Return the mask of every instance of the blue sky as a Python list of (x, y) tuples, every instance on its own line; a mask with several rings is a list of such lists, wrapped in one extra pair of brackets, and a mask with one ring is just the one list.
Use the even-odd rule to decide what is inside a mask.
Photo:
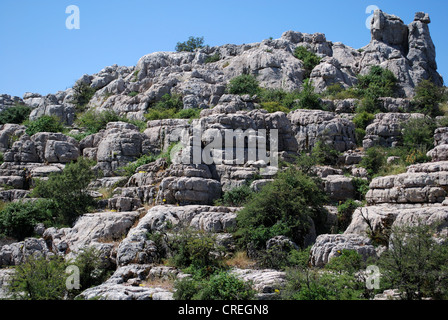
[[(386, 1), (372, 0), (306, 0), (225, 0), (220, 1), (202, 0), (31, 0), (0, 0), (0, 92), (23, 97), (24, 92), (36, 92), (44, 95), (71, 87), (83, 75), (96, 73), (106, 66), (115, 64), (134, 66), (142, 55), (158, 51), (173, 51), (177, 41), (186, 41), (189, 36), (204, 36), (206, 44), (213, 46), (229, 43), (237, 44), (258, 42), (270, 37), (279, 38), (284, 31), (291, 30), (309, 33), (320, 32), (325, 33), (328, 40), (335, 42), (340, 41), (355, 48), (360, 48), (370, 42), (370, 33), (364, 24), (369, 15), (365, 9), (370, 5), (375, 5), (386, 12), (400, 16), (407, 25), (413, 20), (415, 12), (424, 11), (430, 14), (432, 21), (430, 28), (433, 40), (436, 45), (439, 71), (448, 80), (448, 43), (447, 39), (448, 23), (448, 0), (390, 0)], [(80, 30), (70, 30), (66, 28), (66, 7), (74, 4), (80, 9)]]

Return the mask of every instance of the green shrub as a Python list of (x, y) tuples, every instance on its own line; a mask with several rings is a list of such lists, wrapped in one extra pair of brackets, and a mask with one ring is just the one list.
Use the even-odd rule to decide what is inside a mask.
[(44, 132), (51, 132), (56, 133), (64, 131), (64, 127), (59, 118), (55, 116), (44, 115), (33, 121), (29, 121), (25, 122), (26, 129), (26, 133), (31, 136), (37, 133)]
[[(420, 300), (424, 298), (442, 299), (444, 300), (448, 298), (448, 276), (446, 262), (448, 259), (448, 246), (439, 244), (433, 236), (437, 229), (437, 225), (427, 225), (423, 222), (419, 221), (411, 226), (393, 227), (390, 233), (394, 236), (389, 237), (389, 249), (380, 256), (378, 263), (382, 275), (381, 284), (386, 283), (390, 288), (399, 289), (402, 299), (413, 300)], [(446, 236), (442, 236), (441, 240), (446, 242)]]
[(295, 57), (303, 62), (305, 71), (304, 78), (305, 79), (309, 78), (312, 71), (320, 62), (321, 58), (313, 52), (312, 52), (305, 47), (303, 46), (299, 46), (294, 50), (294, 55)]
[(262, 108), (270, 113), (274, 113), (280, 111), (285, 113), (289, 113), (290, 111), (290, 110), (279, 103), (277, 102), (262, 102), (261, 105)]
[(366, 152), (366, 157), (363, 157), (363, 158), (360, 163), (359, 166), (364, 168), (368, 171), (367, 172), (371, 177), (379, 173), (382, 168), (386, 163), (386, 155), (382, 149), (380, 148), (369, 148)]
[(359, 146), (362, 142), (365, 136), (367, 126), (372, 123), (372, 122), (375, 118), (375, 115), (366, 111), (362, 111), (362, 112), (356, 114), (352, 121), (355, 125), (355, 130), (356, 140)]
[(316, 157), (318, 164), (327, 165), (335, 165), (338, 163), (339, 157), (341, 153), (335, 149), (329, 144), (324, 141), (323, 139), (319, 139), (315, 144), (311, 152), (314, 157)]
[(205, 62), (206, 64), (211, 63), (218, 62), (221, 58), (219, 53), (218, 52), (214, 54), (210, 56), (208, 56), (206, 57)]
[(259, 94), (259, 99), (261, 104), (266, 103), (277, 103), (283, 107), (288, 109), (288, 111), (294, 108), (297, 100), (301, 97), (300, 92), (296, 90), (288, 92), (281, 89), (271, 89), (261, 88)]
[(181, 95), (177, 94), (166, 94), (157, 102), (150, 107), (145, 115), (146, 120), (151, 120), (174, 119), (190, 119), (199, 118), (201, 110), (199, 109), (183, 109), (183, 99)]
[(378, 66), (372, 66), (368, 74), (358, 76), (358, 83), (356, 87), (359, 92), (359, 95), (363, 97), (370, 97), (375, 99), (381, 97), (392, 97), (395, 93), (398, 80), (395, 76), (390, 70), (382, 68)]
[(79, 268), (80, 282), (80, 287), (79, 292), (72, 293), (72, 295), (79, 293), (89, 288), (102, 284), (106, 280), (109, 275), (109, 270), (106, 269), (100, 251), (94, 247), (90, 247), (81, 249), (74, 261), (70, 261), (71, 264), (75, 265)]
[(67, 275), (65, 272), (67, 265), (63, 257), (55, 256), (47, 260), (43, 257), (39, 258), (30, 255), (24, 263), (17, 265), (7, 288), (9, 293), (13, 299), (20, 300), (63, 300), (66, 293), (66, 281)]
[(230, 94), (235, 94), (242, 95), (246, 94), (253, 95), (259, 94), (260, 90), (259, 84), (255, 77), (251, 75), (243, 74), (245, 75), (238, 76), (230, 80), (227, 89)]
[(164, 110), (152, 109), (148, 109), (146, 114), (144, 115), (146, 120), (157, 120), (170, 119), (174, 119), (177, 111), (176, 109), (168, 109)]
[(365, 282), (361, 281), (354, 275), (346, 273), (337, 274), (326, 272), (322, 272), (318, 270), (304, 270), (292, 268), (287, 270), (286, 277), (286, 286), (281, 296), (285, 300), (360, 300), (364, 299), (365, 287)]
[(78, 116), (77, 121), (78, 125), (86, 129), (88, 133), (93, 134), (97, 133), (101, 130), (106, 128), (106, 127), (109, 122), (114, 122), (122, 120), (115, 112), (109, 111), (98, 112), (92, 109), (85, 112)]
[(173, 296), (174, 300), (196, 300), (196, 297), (201, 290), (204, 286), (204, 280), (200, 280), (187, 277), (176, 281), (174, 286), (175, 290)]
[(297, 98), (298, 98), (294, 105), (294, 109), (313, 109), (322, 110), (323, 108), (321, 100), (319, 94), (314, 93), (314, 88), (311, 81), (308, 79), (304, 81), (302, 90), (300, 92)]
[(124, 175), (129, 177), (135, 174), (137, 169), (141, 166), (151, 163), (157, 160), (157, 157), (153, 155), (143, 155), (138, 159), (134, 162), (130, 163), (123, 167), (118, 170), (120, 174), (124, 174)]
[(434, 120), (430, 118), (427, 117), (423, 118), (417, 118), (411, 119), (402, 126), (402, 132), (403, 142), (404, 146), (408, 148), (408, 150), (416, 149), (420, 149), (428, 151), (433, 148), (434, 144), (434, 133), (437, 126)]
[(77, 82), (73, 87), (74, 93), (73, 92), (73, 97), (71, 102), (75, 105), (76, 109), (80, 112), (84, 111), (87, 105), (97, 90), (93, 88), (89, 85), (85, 83), (81, 82)]
[(188, 40), (184, 42), (178, 42), (175, 48), (176, 52), (193, 52), (197, 49), (203, 48), (204, 46), (204, 37), (196, 37), (190, 36)]
[(36, 186), (31, 194), (35, 197), (40, 197), (52, 200), (55, 206), (53, 215), (58, 222), (65, 225), (71, 226), (79, 216), (88, 212), (90, 206), (94, 205), (94, 201), (88, 190), (88, 185), (96, 176), (92, 169), (93, 162), (80, 156), (77, 161), (67, 164), (62, 173), (52, 173), (47, 180), (36, 180)]
[(13, 202), (8, 204), (0, 212), (0, 234), (14, 238), (21, 241), (28, 237), (33, 236), (34, 228), (38, 223), (46, 223), (48, 228), (51, 224), (53, 205), (52, 201), (42, 200), (35, 201)]
[(326, 200), (326, 196), (315, 181), (301, 172), (291, 167), (289, 167), (279, 173), (276, 179), (250, 198), (246, 205), (237, 215), (237, 222), (238, 228), (235, 235), (239, 240), (240, 246), (245, 247), (251, 243), (258, 249), (263, 247), (268, 239), (278, 235), (283, 235), (288, 237), (300, 246), (304, 246), (304, 237), (309, 230), (310, 224), (310, 219), (313, 219), (319, 229), (320, 220), (324, 212), (322, 206)]
[(353, 178), (352, 181), (355, 191), (355, 196), (356, 200), (363, 201), (364, 201), (365, 197), (365, 196), (369, 190), (369, 187), (370, 183), (367, 179), (357, 178)]
[(206, 281), (202, 289), (193, 297), (199, 300), (226, 300), (248, 300), (253, 299), (255, 295), (255, 291), (251, 287), (250, 283), (245, 282), (239, 279), (235, 276), (226, 272), (220, 272), (210, 277), (210, 280)]
[(437, 86), (430, 80), (424, 80), (419, 83), (415, 89), (415, 95), (412, 101), (413, 110), (416, 112), (422, 113), (428, 116), (434, 117), (442, 115), (438, 105), (446, 100), (446, 95), (445, 88)]
[(0, 125), (7, 124), (20, 124), (27, 120), (30, 114), (32, 109), (29, 107), (24, 105), (18, 104), (17, 104), (12, 107), (6, 109), (1, 112), (0, 113)]
[(367, 266), (363, 258), (357, 251), (353, 250), (349, 250), (343, 249), (345, 250), (340, 251), (339, 256), (334, 257), (325, 265), (325, 269), (341, 273), (346, 273), (353, 274), (363, 269), (365, 270)]
[(170, 263), (179, 268), (189, 268), (190, 272), (195, 272), (206, 276), (211, 274), (222, 267), (222, 250), (215, 245), (216, 241), (215, 236), (209, 233), (202, 231), (197, 231), (187, 228), (182, 228), (173, 234), (169, 239), (168, 246), (170, 250), (171, 258), (169, 259)]
[(253, 193), (252, 189), (247, 185), (241, 185), (243, 186), (233, 188), (232, 190), (224, 192), (222, 199), (216, 202), (216, 205), (231, 207), (239, 207), (244, 205), (252, 195)]
[(129, 93), (128, 96), (133, 97), (137, 96), (139, 93), (140, 92), (134, 91), (133, 91)]
[(174, 114), (174, 118), (179, 119), (196, 119), (200, 118), (201, 109), (196, 109), (193, 108), (189, 109), (182, 109), (177, 112)]
[(360, 205), (355, 201), (351, 199), (347, 199), (344, 203), (339, 204), (338, 208), (338, 212), (337, 216), (338, 220), (338, 227), (339, 231), (344, 231), (347, 229), (351, 222), (353, 213)]
[(368, 128), (366, 127), (371, 124), (375, 118), (375, 115), (371, 113), (365, 111), (357, 114), (356, 114), (352, 121), (355, 124), (356, 128), (360, 128), (364, 129)]
[(175, 291), (173, 296), (175, 300), (218, 300), (222, 301), (233, 300), (250, 300), (254, 298), (255, 292), (251, 287), (250, 283), (245, 282), (239, 279), (235, 276), (227, 272), (222, 271), (214, 274), (207, 278), (185, 278), (175, 282)]

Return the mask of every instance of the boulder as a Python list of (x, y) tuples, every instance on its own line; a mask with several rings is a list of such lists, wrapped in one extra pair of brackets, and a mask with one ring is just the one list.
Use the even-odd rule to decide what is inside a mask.
[(366, 260), (367, 258), (376, 256), (375, 248), (372, 244), (371, 240), (362, 236), (354, 234), (350, 234), (346, 233), (342, 235), (336, 235), (326, 234), (318, 236), (315, 243), (311, 249), (310, 256), (311, 264), (316, 267), (323, 267), (333, 258), (341, 255), (343, 250), (353, 250), (357, 252)]

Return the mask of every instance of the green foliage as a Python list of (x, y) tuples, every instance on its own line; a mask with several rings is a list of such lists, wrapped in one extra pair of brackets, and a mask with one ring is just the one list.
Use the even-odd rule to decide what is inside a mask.
[(346, 273), (353, 274), (359, 271), (359, 270), (366, 269), (367, 265), (363, 258), (357, 251), (353, 250), (349, 250), (343, 249), (345, 250), (340, 251), (339, 256), (333, 258), (325, 265), (325, 269), (341, 273)]
[(335, 165), (338, 163), (339, 157), (341, 153), (335, 149), (329, 144), (327, 143), (322, 139), (319, 139), (315, 144), (313, 148), (311, 153), (317, 160), (318, 164), (327, 165)]
[(78, 116), (77, 120), (77, 124), (82, 127), (86, 129), (90, 134), (94, 134), (99, 132), (100, 130), (105, 129), (108, 123), (111, 122), (121, 121), (122, 119), (115, 112), (109, 111), (98, 112), (92, 109), (91, 109)]
[(366, 111), (362, 111), (362, 112), (356, 114), (352, 121), (355, 125), (355, 129), (356, 141), (360, 144), (361, 144), (365, 136), (367, 126), (372, 123), (372, 122), (375, 118), (375, 115)]
[(370, 97), (375, 99), (379, 97), (388, 97), (393, 96), (396, 90), (396, 87), (398, 80), (395, 76), (390, 70), (382, 68), (378, 66), (372, 66), (368, 74), (358, 76), (358, 83), (356, 87), (359, 92), (359, 95), (365, 97)]
[(51, 223), (53, 204), (51, 201), (45, 200), (32, 201), (13, 202), (6, 205), (0, 212), (0, 234), (14, 238), (21, 242), (24, 239), (33, 235), (34, 227), (39, 223), (46, 223), (48, 227)]
[(355, 196), (356, 200), (363, 201), (365, 198), (365, 196), (369, 190), (369, 186), (370, 184), (368, 180), (367, 179), (359, 178), (353, 178), (352, 181), (355, 191)]
[(289, 113), (290, 111), (290, 110), (279, 103), (277, 102), (262, 102), (261, 105), (262, 108), (270, 113), (274, 113), (280, 111), (285, 113)]
[(338, 227), (339, 231), (344, 231), (347, 229), (351, 222), (352, 216), (355, 210), (360, 206), (357, 202), (352, 199), (348, 199), (343, 203), (339, 204), (338, 208), (338, 212), (337, 216), (338, 220)]
[(434, 144), (434, 133), (437, 126), (434, 120), (428, 117), (423, 118), (417, 118), (411, 119), (403, 125), (402, 133), (403, 141), (404, 146), (410, 149), (422, 149), (428, 151), (433, 148)]
[(77, 256), (75, 260), (70, 262), (71, 264), (76, 265), (79, 269), (80, 279), (80, 288), (79, 292), (72, 293), (72, 295), (79, 293), (91, 287), (99, 285), (105, 281), (109, 275), (109, 271), (105, 267), (103, 259), (101, 257), (101, 252), (97, 249), (93, 247), (89, 247), (87, 248), (83, 248)]
[(286, 286), (282, 296), (283, 299), (294, 300), (362, 300), (365, 292), (365, 283), (352, 274), (346, 273), (337, 274), (310, 269), (308, 270), (295, 269), (292, 268), (287, 270), (286, 277)]
[(125, 166), (119, 169), (120, 173), (120, 174), (124, 174), (124, 175), (129, 177), (135, 174), (137, 169), (142, 166), (153, 162), (157, 160), (157, 157), (153, 155), (143, 155), (134, 162), (129, 163)]
[(424, 80), (416, 86), (415, 91), (416, 95), (414, 97), (412, 101), (413, 110), (416, 112), (422, 113), (428, 116), (434, 117), (442, 115), (439, 106), (440, 103), (446, 101), (446, 91), (444, 87), (440, 87), (435, 85), (432, 81), (428, 80)]
[(235, 276), (227, 272), (220, 272), (213, 275), (208, 279), (196, 279), (186, 278), (175, 283), (175, 291), (174, 296), (175, 300), (225, 300), (223, 301), (232, 300), (249, 300), (253, 299), (255, 295), (255, 291), (251, 288), (250, 284), (239, 279)]
[(46, 258), (40, 257), (29, 256), (25, 262), (16, 266), (8, 287), (7, 288), (13, 299), (20, 300), (62, 300), (66, 292), (66, 275), (65, 270), (67, 265), (63, 257), (55, 256), (47, 260)]
[(183, 109), (183, 100), (181, 95), (177, 94), (165, 94), (161, 99), (161, 100), (151, 106), (147, 111), (145, 115), (146, 120), (176, 119), (192, 119), (199, 118), (201, 110), (199, 109)]
[(247, 185), (246, 184), (239, 187), (236, 187), (231, 190), (224, 193), (221, 200), (217, 201), (216, 205), (231, 207), (240, 207), (244, 205), (253, 194), (254, 193), (251, 188)]
[(356, 128), (366, 129), (368, 125), (372, 123), (372, 122), (375, 118), (375, 115), (365, 111), (357, 114), (356, 114), (352, 121), (355, 124)]
[(94, 202), (87, 189), (89, 184), (96, 176), (91, 167), (94, 164), (90, 160), (80, 157), (77, 161), (67, 164), (62, 173), (52, 173), (47, 180), (37, 180), (35, 188), (31, 194), (35, 197), (40, 197), (52, 200), (55, 206), (53, 215), (58, 222), (62, 224), (71, 226), (79, 216), (88, 212), (89, 208)]
[(37, 133), (44, 132), (53, 132), (55, 133), (64, 131), (64, 127), (59, 118), (55, 116), (44, 115), (33, 121), (26, 121), (25, 124), (26, 128), (26, 133), (31, 136)]
[(218, 62), (221, 58), (219, 52), (218, 52), (210, 56), (208, 56), (206, 57), (205, 62), (206, 64), (211, 63)]
[[(448, 260), (448, 246), (437, 243), (433, 236), (437, 229), (437, 225), (427, 225), (419, 220), (416, 224), (409, 226), (393, 227), (391, 231), (392, 236), (389, 237), (389, 249), (381, 255), (378, 264), (381, 270), (382, 277), (382, 281), (388, 283), (390, 288), (394, 288), (399, 290), (403, 299), (414, 300), (420, 300), (423, 298), (444, 299), (448, 299), (448, 269), (446, 263)], [(446, 241), (446, 235), (441, 238)]]
[(234, 94), (243, 95), (245, 94), (254, 95), (258, 94), (260, 91), (259, 83), (258, 82), (253, 75), (244, 74), (231, 79), (229, 82), (227, 89), (230, 94)]
[(175, 48), (176, 52), (193, 52), (197, 49), (203, 48), (204, 46), (204, 37), (196, 37), (190, 36), (188, 40), (184, 42), (178, 42)]
[(217, 270), (221, 269), (223, 265), (222, 263), (223, 251), (215, 245), (216, 241), (215, 236), (209, 233), (202, 231), (197, 231), (187, 228), (182, 228), (172, 235), (169, 240), (168, 247), (169, 247), (171, 256), (169, 260), (171, 264), (179, 268), (188, 268), (192, 271), (206, 276), (211, 274)]
[(137, 96), (139, 93), (140, 92), (134, 91), (133, 91), (129, 93), (128, 96), (133, 97)]
[(24, 105), (18, 104), (17, 104), (12, 107), (6, 109), (1, 112), (0, 113), (0, 125), (7, 124), (20, 124), (27, 120), (30, 114), (32, 109), (29, 107)]
[(75, 105), (76, 109), (80, 112), (84, 111), (87, 105), (95, 93), (97, 91), (89, 85), (85, 83), (81, 82), (77, 82), (73, 87), (74, 92), (73, 97), (71, 102)]
[(237, 217), (237, 221), (238, 229), (235, 234), (239, 239), (240, 245), (245, 246), (251, 243), (257, 248), (262, 248), (268, 239), (278, 235), (285, 235), (302, 247), (304, 243), (304, 237), (309, 229), (311, 218), (318, 224), (323, 212), (322, 204), (326, 201), (326, 196), (315, 181), (301, 172), (291, 167), (287, 167), (284, 171), (280, 172), (275, 180), (271, 183), (267, 185), (259, 192), (254, 194), (239, 213)]
[(308, 79), (304, 81), (302, 90), (300, 92), (297, 98), (299, 98), (295, 102), (294, 109), (313, 109), (322, 110), (323, 108), (322, 103), (320, 97), (320, 95), (314, 92), (314, 88), (311, 81)]
[(339, 83), (335, 83), (335, 84), (328, 86), (325, 92), (322, 94), (325, 98), (334, 100), (339, 99), (339, 100), (350, 99), (355, 99), (359, 98), (359, 94), (356, 90), (355, 87), (345, 88)]
[(285, 91), (281, 89), (270, 89), (260, 88), (260, 91), (258, 95), (259, 102), (263, 109), (267, 110), (270, 113), (281, 111), (287, 113), (296, 108), (297, 101), (301, 98), (300, 91), (296, 90), (289, 92)]
[(304, 78), (305, 79), (309, 78), (312, 71), (320, 62), (321, 58), (313, 52), (309, 51), (306, 47), (302, 46), (298, 46), (294, 51), (294, 55), (295, 57), (303, 62), (305, 71)]
[(369, 176), (373, 176), (377, 174), (378, 174), (381, 169), (386, 163), (386, 157), (384, 151), (379, 148), (369, 148), (366, 152), (366, 157), (363, 158), (359, 165), (361, 167), (362, 167), (366, 169)]
[(175, 113), (174, 116), (175, 119), (196, 119), (200, 118), (201, 109), (189, 108), (191, 109), (182, 109)]
[(209, 281), (207, 281), (205, 286), (198, 293), (195, 297), (200, 300), (249, 300), (253, 298), (256, 292), (251, 288), (250, 284), (243, 281), (239, 279), (235, 276), (226, 272), (221, 272), (212, 276)]

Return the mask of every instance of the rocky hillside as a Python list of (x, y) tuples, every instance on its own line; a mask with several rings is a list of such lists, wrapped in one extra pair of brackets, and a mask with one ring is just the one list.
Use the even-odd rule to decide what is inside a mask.
[[(19, 105), (30, 108), (26, 123), (4, 123), (0, 128), (0, 150), (4, 158), (0, 170), (0, 198), (3, 202), (0, 220), (0, 297), (9, 297), (8, 286), (18, 266), (26, 264), (29, 257), (75, 259), (92, 247), (102, 262), (96, 268), (110, 272), (101, 281), (76, 293), (77, 297), (125, 300), (162, 300), (182, 297), (182, 287), (173, 284), (188, 280), (200, 282), (196, 274), (200, 269), (203, 280), (216, 276), (210, 269), (216, 268), (248, 285), (257, 299), (271, 299), (284, 292), (291, 293), (290, 276), (275, 260), (297, 267), (301, 260), (289, 253), (310, 253), (305, 263), (307, 270), (323, 270), (332, 260), (350, 251), (367, 261), (392, 250), (389, 241), (390, 231), (397, 227), (440, 222), (436, 234), (441, 244), (447, 235), (448, 127), (438, 101), (432, 104), (437, 114), (418, 107), (423, 82), (435, 91), (443, 86), (443, 80), (437, 72), (436, 53), (429, 31), (430, 17), (419, 12), (408, 26), (396, 16), (376, 11), (373, 18), (370, 43), (359, 50), (328, 41), (323, 33), (308, 34), (287, 30), (280, 39), (269, 39), (258, 43), (199, 48), (192, 52), (156, 52), (142, 57), (135, 67), (110, 66), (93, 75), (85, 75), (70, 89), (45, 96), (27, 92), (22, 98), (0, 95), (0, 112), (11, 110)], [(224, 137), (228, 130), (252, 130), (265, 139), (260, 132), (277, 130), (276, 148), (268, 148), (269, 157), (279, 157), (280, 170), (264, 159), (257, 158), (252, 161), (191, 164), (181, 159), (193, 157), (190, 151), (199, 146), (201, 151), (218, 136)], [(255, 79), (258, 92), (231, 92), (230, 83), (243, 74)], [(378, 94), (371, 81), (394, 78), (391, 94)], [(53, 119), (57, 118), (61, 129), (32, 130), (41, 119)], [(80, 159), (92, 160), (91, 178), (84, 187)], [(154, 113), (172, 108), (194, 116), (155, 117)], [(305, 59), (297, 55), (299, 46), (318, 58), (311, 70)], [(79, 188), (68, 195), (74, 199), (68, 202), (57, 195), (78, 184)], [(198, 126), (208, 133), (196, 141), (191, 137)], [(230, 151), (222, 140), (214, 151), (224, 155)], [(279, 199), (276, 212), (262, 197)], [(250, 152), (248, 142), (240, 147), (246, 161)], [(421, 139), (412, 129), (424, 129), (431, 131)], [(42, 209), (42, 198), (53, 200)], [(65, 184), (56, 184), (57, 176), (64, 177)], [(59, 186), (59, 191), (47, 190), (50, 186)], [(105, 123), (93, 131), (92, 124)], [(40, 209), (46, 212), (39, 221)], [(381, 292), (371, 292), (369, 299)], [(267, 217), (257, 217), (266, 211)], [(359, 292), (357, 298), (367, 298)]]

